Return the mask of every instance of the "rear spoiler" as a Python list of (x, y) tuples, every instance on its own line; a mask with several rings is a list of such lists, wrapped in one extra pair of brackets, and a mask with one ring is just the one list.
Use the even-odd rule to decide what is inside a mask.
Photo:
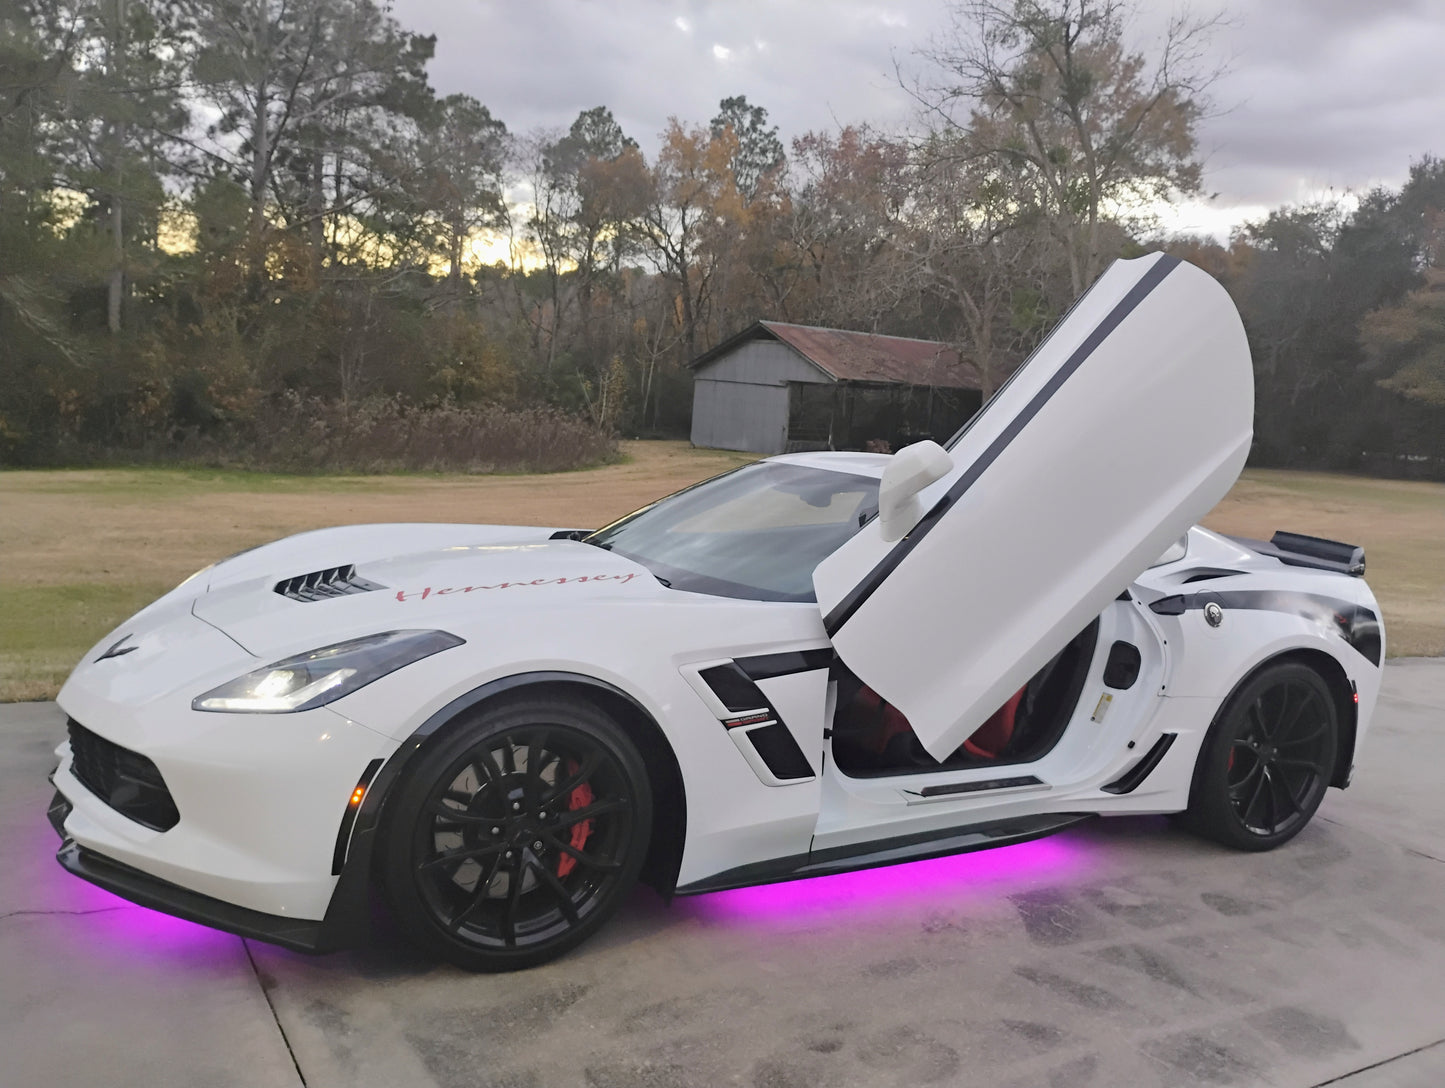
[(1269, 542), (1239, 537), (1230, 537), (1234, 541), (1256, 552), (1276, 558), (1288, 565), (1326, 570), (1358, 577), (1364, 576), (1366, 566), (1364, 547), (1311, 536), (1281, 531), (1276, 531)]

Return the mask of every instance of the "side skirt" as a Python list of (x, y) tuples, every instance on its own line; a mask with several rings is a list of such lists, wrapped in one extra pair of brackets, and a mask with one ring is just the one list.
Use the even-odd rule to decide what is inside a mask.
[(816, 876), (823, 876), (1022, 843), (1050, 835), (1093, 817), (1089, 812), (1024, 816), (972, 826), (844, 846), (741, 866), (677, 888), (675, 895), (692, 895)]

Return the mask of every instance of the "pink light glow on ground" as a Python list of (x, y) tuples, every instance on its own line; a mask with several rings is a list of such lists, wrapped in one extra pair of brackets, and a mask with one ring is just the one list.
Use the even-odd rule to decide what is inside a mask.
[[(69, 873), (53, 860), (40, 864), (34, 890), (38, 893), (36, 913), (83, 916), (83, 927), (100, 944), (151, 959), (168, 958), (196, 962), (228, 954), (228, 947), (238, 939), (220, 931), (140, 906)], [(54, 855), (61, 841), (42, 819), (35, 831), (37, 856)]]
[(99, 933), (103, 930), (105, 943), (134, 952), (143, 953), (149, 958), (161, 956), (187, 960), (204, 959), (223, 954), (238, 940), (234, 936), (154, 910), (137, 905), (93, 886), (88, 886), (100, 902), (117, 909), (103, 910), (87, 920), (88, 927)]
[(708, 894), (689, 902), (702, 916), (719, 920), (788, 921), (804, 916), (839, 911), (873, 912), (936, 899), (952, 904), (972, 895), (998, 895), (1001, 885), (1031, 886), (1077, 875), (1087, 867), (1090, 851), (1086, 843), (1071, 837), (1055, 836), (1027, 843), (916, 862)]

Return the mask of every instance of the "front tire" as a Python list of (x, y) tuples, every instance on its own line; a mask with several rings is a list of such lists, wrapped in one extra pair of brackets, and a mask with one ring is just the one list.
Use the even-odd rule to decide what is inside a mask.
[(1299, 833), (1317, 810), (1332, 777), (1337, 754), (1338, 712), (1329, 686), (1316, 670), (1299, 662), (1282, 662), (1260, 670), (1229, 698), (1214, 721), (1202, 749), (1186, 823), (1196, 833), (1237, 849), (1260, 852), (1281, 845)]
[(529, 698), (489, 706), (426, 753), (398, 787), (383, 828), (383, 882), (402, 929), (412, 940), (449, 962), (474, 971), (507, 971), (538, 965), (567, 952), (600, 928), (632, 889), (646, 855), (652, 820), (651, 790), (643, 762), (627, 736), (612, 719), (587, 702), (563, 698)]

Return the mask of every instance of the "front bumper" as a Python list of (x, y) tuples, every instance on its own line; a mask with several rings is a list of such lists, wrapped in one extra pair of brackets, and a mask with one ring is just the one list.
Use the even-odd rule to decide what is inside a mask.
[(288, 722), (297, 732), (286, 738), (278, 727), (268, 736), (221, 743), (136, 744), (128, 730), (105, 728), (111, 741), (153, 758), (174, 798), (180, 821), (165, 831), (140, 824), (96, 794), (77, 777), (69, 742), (61, 745), (53, 783), (70, 804), (62, 833), (87, 851), (210, 899), (261, 913), (296, 920), (318, 921), (326, 916), (337, 885), (335, 865), (349, 798), (371, 761), (385, 759), (395, 745), (329, 714), (332, 721), (303, 734), (300, 722)]
[(263, 913), (207, 896), (143, 872), (84, 847), (68, 837), (63, 826), (74, 806), (57, 790), (47, 812), (48, 820), (63, 840), (55, 858), (70, 873), (133, 903), (245, 938), (256, 939), (295, 951), (311, 954), (325, 953), (362, 944), (370, 931), (369, 903), (357, 881), (341, 880), (325, 918), (315, 921)]

